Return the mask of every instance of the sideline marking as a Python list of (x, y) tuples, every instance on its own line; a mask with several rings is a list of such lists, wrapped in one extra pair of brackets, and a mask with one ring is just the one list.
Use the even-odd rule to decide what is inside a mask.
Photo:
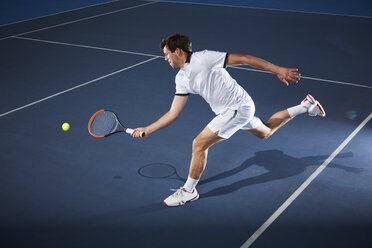
[(325, 15), (336, 16), (346, 17), (363, 18), (372, 18), (372, 16), (365, 16), (359, 15), (345, 14), (329, 13), (325, 12), (307, 11), (296, 10), (284, 9), (266, 8), (262, 7), (253, 7), (237, 5), (221, 4), (204, 3), (190, 2), (182, 1), (160, 0), (159, 3), (167, 3), (197, 5), (207, 6), (220, 7), (240, 8), (245, 9), (252, 9), (273, 11), (288, 12), (298, 13), (311, 14)]
[(47, 100), (57, 96), (73, 90), (84, 86), (100, 80), (119, 73), (135, 67), (151, 61), (157, 59), (157, 57), (156, 57), (141, 62), (125, 68), (119, 70), (106, 75), (100, 77), (89, 81), (84, 83), (68, 89), (49, 96), (33, 102), (28, 104), (12, 110), (4, 113), (2, 114), (0, 114), (0, 118), (7, 115), (12, 113), (18, 111), (36, 104)]
[[(359, 84), (350, 83), (339, 81), (324, 79), (317, 78), (305, 76), (303, 76), (301, 74), (300, 78), (302, 78), (312, 80), (325, 82), (329, 83), (340, 84), (346, 85), (359, 87), (372, 89), (372, 86), (365, 85)], [(252, 71), (257, 72), (265, 73), (270, 74), (274, 74), (272, 73), (267, 71), (256, 69), (242, 67), (236, 66), (229, 66), (229, 68)]]
[(338, 154), (354, 137), (372, 118), (372, 113), (370, 113), (368, 117), (345, 139), (342, 143), (327, 159), (296, 191), (275, 211), (271, 217), (264, 222), (262, 226), (258, 228), (258, 229), (240, 248), (246, 248), (250, 247), (259, 236), (278, 218), (295, 199), (304, 191), (307, 187), (326, 167)]

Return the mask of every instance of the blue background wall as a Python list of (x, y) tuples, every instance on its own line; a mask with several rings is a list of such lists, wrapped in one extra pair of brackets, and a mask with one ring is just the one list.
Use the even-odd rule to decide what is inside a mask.
[[(175, 2), (199, 2), (210, 4), (228, 5), (275, 9), (325, 13), (347, 15), (352, 15), (372, 17), (372, 0), (281, 0), (283, 1), (275, 0), (171, 0)], [(32, 1), (22, 0), (7, 0), (0, 2), (0, 25), (7, 24), (29, 19), (61, 12), (88, 6), (113, 1), (107, 0), (36, 0)]]

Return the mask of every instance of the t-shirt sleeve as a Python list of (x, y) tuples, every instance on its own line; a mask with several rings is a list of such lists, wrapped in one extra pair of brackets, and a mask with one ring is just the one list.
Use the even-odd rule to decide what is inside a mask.
[(215, 51), (203, 50), (205, 51), (200, 52), (200, 58), (203, 64), (205, 63), (208, 67), (213, 68), (226, 68), (228, 57), (228, 53)]
[(182, 80), (184, 80), (178, 73), (175, 79), (176, 93), (174, 94), (181, 96), (186, 96), (190, 94), (188, 91), (187, 87), (185, 86), (185, 82)]

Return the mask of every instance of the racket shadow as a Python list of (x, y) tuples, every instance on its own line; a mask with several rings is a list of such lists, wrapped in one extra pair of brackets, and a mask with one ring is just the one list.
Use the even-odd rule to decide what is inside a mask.
[(170, 164), (166, 163), (151, 163), (143, 166), (138, 169), (137, 173), (141, 176), (146, 178), (155, 179), (173, 179), (178, 180), (184, 182), (186, 181), (186, 179), (180, 176), (177, 171), (176, 167)]

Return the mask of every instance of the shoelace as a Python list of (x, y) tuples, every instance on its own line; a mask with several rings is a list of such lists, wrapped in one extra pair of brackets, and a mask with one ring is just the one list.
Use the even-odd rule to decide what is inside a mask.
[(175, 192), (172, 196), (176, 198), (178, 198), (183, 195), (183, 192), (182, 187), (178, 189), (171, 189), (171, 191), (175, 191)]

